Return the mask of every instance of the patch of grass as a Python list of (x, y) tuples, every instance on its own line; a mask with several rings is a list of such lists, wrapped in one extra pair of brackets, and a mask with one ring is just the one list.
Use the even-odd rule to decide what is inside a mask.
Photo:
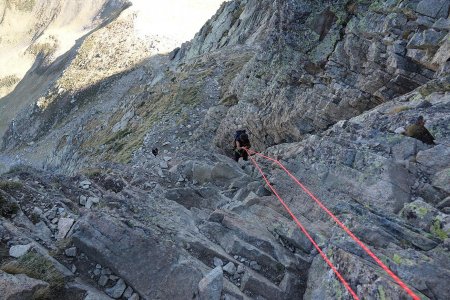
[(10, 75), (3, 78), (0, 78), (0, 87), (10, 87), (14, 85), (21, 80), (21, 79), (14, 75)]
[(16, 9), (27, 12), (31, 12), (33, 9), (35, 5), (35, 0), (6, 0), (6, 3), (8, 8), (12, 8), (14, 6)]
[(406, 111), (411, 109), (411, 107), (405, 106), (399, 106), (394, 108), (387, 114), (394, 115), (392, 114), (397, 114), (401, 112)]
[(122, 130), (121, 130), (114, 134), (111, 138), (106, 141), (106, 144), (110, 144), (120, 140), (122, 139), (131, 133), (131, 130), (127, 128)]
[(4, 217), (8, 218), (15, 214), (19, 211), (20, 208), (19, 207), (15, 202), (9, 201), (3, 196), (0, 193), (0, 215)]
[(234, 94), (229, 96), (228, 96), (221, 100), (220, 103), (221, 104), (225, 106), (233, 106), (237, 104), (238, 104), (239, 101), (236, 95)]
[(10, 274), (24, 274), (30, 277), (49, 283), (50, 287), (56, 289), (64, 287), (65, 281), (63, 276), (57, 270), (49, 260), (42, 256), (34, 252), (30, 252), (20, 257), (17, 261), (13, 261), (2, 266), (1, 269), (6, 272)]
[(442, 229), (441, 222), (440, 220), (436, 219), (435, 219), (432, 224), (430, 230), (431, 233), (435, 236), (442, 240), (444, 240), (448, 238), (448, 233)]
[(99, 176), (103, 173), (103, 170), (98, 168), (90, 168), (83, 171), (83, 173), (89, 178), (95, 178)]
[(20, 189), (23, 187), (22, 183), (13, 181), (0, 181), (0, 189), (6, 191), (10, 191)]

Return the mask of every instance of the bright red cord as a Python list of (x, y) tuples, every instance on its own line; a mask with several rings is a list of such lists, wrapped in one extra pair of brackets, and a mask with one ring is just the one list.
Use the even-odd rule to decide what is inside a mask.
[[(421, 300), (406, 284), (385, 265), (369, 248), (348, 229), (328, 208), (308, 189), (293, 175), (277, 160), (264, 155), (255, 151), (251, 150), (246, 150), (249, 154), (253, 153), (259, 156), (274, 162), (278, 164), (302, 189), (305, 192), (335, 221), (363, 250), (377, 262), (379, 266), (383, 269), (415, 300)], [(250, 156), (253, 162), (256, 163), (256, 161)]]
[(334, 272), (338, 278), (343, 284), (355, 300), (360, 300), (356, 294), (347, 282), (332, 263), (327, 257), (314, 240), (310, 235), (305, 228), (292, 212), (290, 209), (278, 194), (274, 188), (270, 183), (266, 177), (264, 173), (254, 159), (250, 157), (252, 161), (263, 177), (265, 181), (275, 195), (290, 215), (297, 225), (311, 242), (318, 251), (325, 261), (330, 267)]

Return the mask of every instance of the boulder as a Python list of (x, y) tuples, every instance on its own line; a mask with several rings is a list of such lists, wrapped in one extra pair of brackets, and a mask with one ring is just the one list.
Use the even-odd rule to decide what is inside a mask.
[(121, 297), (124, 292), (126, 288), (126, 285), (123, 279), (119, 279), (116, 284), (112, 287), (105, 290), (106, 294), (115, 299), (117, 299)]
[(222, 292), (223, 286), (223, 273), (222, 269), (219, 265), (210, 272), (200, 281), (198, 285), (199, 295), (200, 300), (220, 300)]
[(26, 245), (16, 245), (11, 247), (9, 251), (9, 254), (11, 257), (18, 258), (26, 254), (30, 249), (32, 245), (33, 244), (28, 244)]
[(64, 239), (70, 230), (75, 221), (74, 219), (70, 218), (60, 218), (58, 222), (58, 232), (56, 238), (59, 240)]
[(429, 174), (433, 174), (438, 172), (447, 167), (450, 166), (450, 148), (445, 145), (438, 145), (429, 149), (418, 152), (416, 159), (418, 163), (422, 165), (425, 172)]
[(46, 288), (49, 284), (43, 281), (31, 278), (23, 274), (12, 275), (4, 272), (0, 270), (0, 298), (5, 300), (10, 299), (32, 299), (35, 292), (42, 288)]
[(114, 274), (120, 274), (121, 278), (132, 286), (136, 292), (146, 299), (172, 299), (191, 298), (197, 293), (198, 283), (202, 277), (201, 272), (195, 261), (185, 259), (182, 251), (171, 242), (166, 240), (150, 229), (145, 231), (131, 228), (110, 216), (98, 213), (91, 213), (78, 220), (73, 235), (73, 240), (76, 247), (103, 266), (111, 269)]
[(435, 174), (432, 178), (432, 185), (445, 192), (450, 195), (450, 168), (447, 168)]

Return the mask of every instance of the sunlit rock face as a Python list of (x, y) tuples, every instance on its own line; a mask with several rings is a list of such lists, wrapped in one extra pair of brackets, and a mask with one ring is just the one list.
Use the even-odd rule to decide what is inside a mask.
[[(39, 54), (43, 55), (47, 64), (52, 62), (76, 45), (77, 40), (115, 18), (125, 9), (119, 18), (123, 23), (115, 27), (112, 33), (117, 36), (121, 35), (135, 37), (147, 44), (152, 54), (168, 52), (183, 42), (192, 38), (206, 20), (213, 15), (223, 0), (197, 0), (193, 1), (183, 0), (158, 1), (132, 0), (94, 0), (90, 1), (74, 0), (1, 0), (0, 5), (0, 97), (7, 95), (17, 84), (30, 69)], [(136, 39), (130, 44), (115, 44), (113, 47), (130, 49), (135, 45), (142, 47)]]

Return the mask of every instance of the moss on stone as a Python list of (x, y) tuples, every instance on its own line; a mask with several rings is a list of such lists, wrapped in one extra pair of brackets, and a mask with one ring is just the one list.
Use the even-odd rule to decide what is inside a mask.
[(398, 254), (394, 254), (393, 259), (393, 260), (397, 265), (401, 264), (402, 260), (402, 259)]
[(9, 192), (7, 191), (11, 191), (19, 189), (23, 187), (22, 183), (14, 181), (10, 181), (8, 180), (6, 181), (0, 181), (0, 189)]
[(439, 219), (435, 219), (432, 224), (430, 228), (430, 232), (435, 236), (442, 240), (444, 240), (448, 238), (448, 233), (441, 228), (441, 222)]
[(383, 286), (380, 285), (376, 288), (378, 289), (379, 299), (382, 300), (386, 300), (386, 294), (384, 289)]

